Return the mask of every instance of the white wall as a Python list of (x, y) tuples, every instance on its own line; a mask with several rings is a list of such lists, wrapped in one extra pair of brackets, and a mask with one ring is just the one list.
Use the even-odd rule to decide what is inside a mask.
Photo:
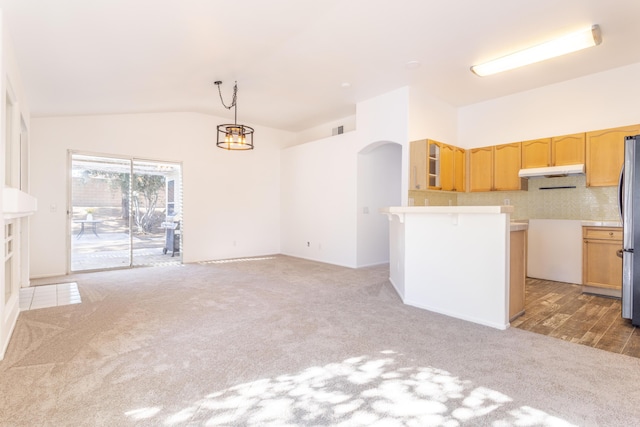
[(408, 200), (408, 178), (409, 138), (409, 127), (410, 91), (409, 87), (403, 87), (357, 104), (356, 111), (356, 122), (358, 134), (358, 150), (362, 150), (370, 144), (382, 141), (394, 142), (402, 145), (402, 162), (401, 205), (407, 206)]
[(288, 148), (282, 152), (281, 181), (281, 209), (282, 223), (281, 246), (282, 253), (293, 256), (351, 267), (356, 267), (356, 230), (357, 142), (356, 131)]
[(358, 267), (380, 264), (389, 262), (389, 222), (386, 216), (380, 213), (380, 208), (392, 206), (399, 206), (401, 202), (402, 160), (402, 145), (394, 143), (383, 143), (372, 148), (361, 151), (358, 156), (358, 183), (357, 187), (358, 201), (357, 263)]
[[(281, 195), (282, 235), (281, 244), (283, 254), (351, 267), (372, 263), (388, 262), (388, 255), (380, 257), (381, 251), (388, 250), (376, 244), (375, 249), (359, 258), (358, 230), (372, 227), (371, 217), (358, 214), (359, 181), (358, 174), (359, 153), (367, 147), (387, 142), (401, 144), (401, 176), (405, 176), (408, 169), (408, 88), (402, 88), (359, 103), (356, 108), (356, 131), (299, 145), (285, 149), (282, 154)], [(408, 187), (407, 181), (401, 178), (401, 186), (397, 191), (397, 200), (406, 200)], [(385, 173), (397, 173), (397, 157), (384, 160), (395, 164), (387, 168)], [(382, 202), (370, 198), (372, 204)]]
[(640, 78), (640, 63), (631, 65), (520, 93), (465, 107), (459, 109), (458, 134), (459, 147), (469, 148), (499, 144), (574, 133), (640, 123)]
[(221, 150), (215, 146), (216, 126), (225, 119), (194, 113), (154, 113), (140, 114), (37, 118), (32, 119), (31, 140), (32, 148), (32, 192), (39, 200), (40, 211), (32, 218), (31, 251), (31, 277), (66, 274), (67, 268), (67, 220), (66, 215), (67, 195), (67, 151), (74, 150), (103, 154), (109, 154), (183, 163), (183, 246), (185, 262), (279, 253), (280, 200), (280, 144), (290, 143), (295, 135), (285, 132), (256, 127), (254, 151), (239, 152)]
[(301, 144), (333, 136), (333, 129), (343, 125), (343, 132), (345, 133), (353, 131), (356, 129), (356, 117), (353, 115), (323, 124), (300, 132), (296, 134), (296, 144)]
[(457, 127), (458, 119), (458, 112), (456, 108), (430, 95), (417, 87), (412, 87), (410, 91), (409, 118), (409, 140), (412, 141), (428, 138), (452, 145), (457, 145), (458, 133)]
[[(21, 121), (24, 121), (27, 132), (30, 125), (30, 114), (23, 88), (20, 74), (13, 50), (11, 38), (4, 21), (4, 16), (0, 13), (0, 104), (0, 154), (0, 179), (5, 183), (5, 149), (7, 142), (6, 101), (7, 91), (11, 91), (14, 104), (14, 109), (11, 126), (12, 130), (13, 150), (11, 157), (13, 187), (18, 188), (21, 171), (20, 148), (17, 143), (21, 129)], [(29, 233), (28, 219), (24, 217), (18, 218), (14, 215), (6, 213), (2, 198), (0, 198), (0, 212), (5, 220), (13, 217), (14, 225), (14, 233), (12, 267), (13, 283), (5, 284), (5, 262), (0, 262), (0, 361), (3, 357), (19, 314), (19, 287), (28, 284), (28, 278), (23, 275), (23, 265), (28, 265), (29, 261), (23, 246), (25, 242), (23, 236)], [(12, 290), (9, 296), (5, 301), (5, 286), (11, 286)], [(4, 220), (2, 233), (4, 246)]]

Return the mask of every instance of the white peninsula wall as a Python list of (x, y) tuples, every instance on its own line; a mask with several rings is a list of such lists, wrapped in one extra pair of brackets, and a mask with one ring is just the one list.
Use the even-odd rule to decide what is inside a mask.
[(392, 207), (381, 210), (390, 220), (390, 280), (405, 304), (500, 329), (506, 329), (509, 325), (509, 282), (510, 216), (513, 206), (434, 206), (430, 207)]

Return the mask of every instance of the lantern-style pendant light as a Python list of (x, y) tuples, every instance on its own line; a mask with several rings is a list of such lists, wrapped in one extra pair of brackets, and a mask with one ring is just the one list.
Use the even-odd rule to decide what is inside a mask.
[(221, 101), (224, 107), (228, 109), (234, 108), (234, 124), (222, 124), (217, 126), (217, 147), (228, 150), (252, 150), (254, 147), (253, 140), (254, 128), (237, 123), (237, 81), (234, 85), (233, 97), (231, 105), (227, 106), (222, 97), (220, 86), (223, 81), (215, 81), (214, 83), (218, 88)]

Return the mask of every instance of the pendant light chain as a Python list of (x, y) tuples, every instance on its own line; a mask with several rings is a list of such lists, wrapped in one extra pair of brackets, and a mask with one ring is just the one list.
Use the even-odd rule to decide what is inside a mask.
[(220, 99), (222, 104), (225, 108), (230, 110), (232, 108), (236, 106), (237, 96), (237, 81), (235, 82), (234, 87), (232, 101), (231, 105), (227, 106), (224, 101), (222, 96), (220, 87), (222, 82), (215, 82), (215, 83), (218, 88)]

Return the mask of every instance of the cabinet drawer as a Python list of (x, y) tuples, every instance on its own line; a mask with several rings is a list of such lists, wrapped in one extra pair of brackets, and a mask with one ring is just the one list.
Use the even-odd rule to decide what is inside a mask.
[(583, 227), (583, 237), (587, 239), (596, 239), (609, 240), (622, 241), (623, 237), (622, 227)]

